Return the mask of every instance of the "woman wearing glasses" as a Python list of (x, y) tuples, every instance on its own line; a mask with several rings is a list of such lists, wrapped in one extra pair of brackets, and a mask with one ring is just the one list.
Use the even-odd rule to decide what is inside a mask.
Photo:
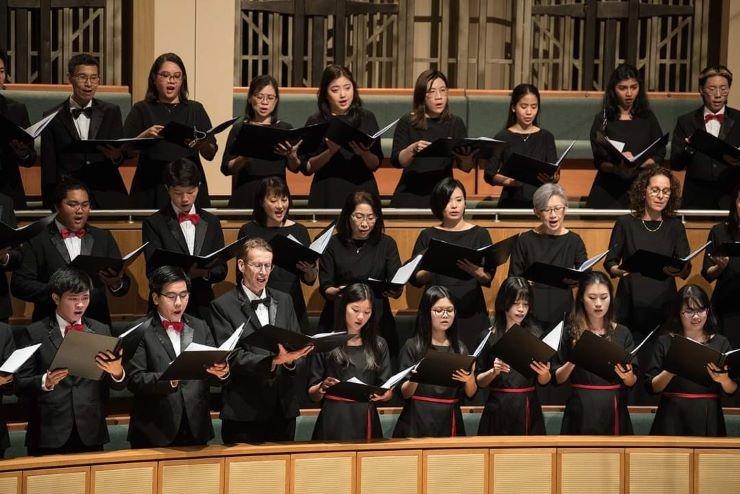
[(282, 129), (292, 129), (292, 124), (278, 119), (279, 91), (277, 82), (271, 75), (261, 75), (254, 78), (249, 84), (245, 117), (233, 127), (229, 133), (221, 165), (221, 172), (227, 176), (233, 176), (232, 191), (228, 204), (229, 208), (248, 209), (255, 207), (255, 194), (262, 179), (268, 177), (279, 177), (286, 183), (286, 167), (292, 172), (297, 172), (300, 166), (298, 155), (299, 142), (294, 145), (289, 142), (280, 143), (274, 150), (275, 159), (264, 159), (239, 154), (235, 148), (239, 134), (244, 125), (259, 125)]
[[(384, 224), (380, 200), (377, 195), (360, 191), (351, 194), (347, 197), (337, 222), (336, 235), (333, 236), (319, 262), (319, 272), (320, 292), (326, 300), (319, 322), (319, 331), (330, 331), (334, 326), (336, 297), (344, 287), (354, 282), (365, 281), (369, 279), (386, 280), (390, 279), (401, 265), (398, 249), (395, 240), (384, 233)], [(375, 292), (373, 306), (380, 330), (380, 334), (387, 341), (392, 357), (397, 354), (398, 344), (395, 328), (395, 321), (391, 312), (388, 297), (398, 298), (401, 293), (401, 288), (393, 291)]]
[[(126, 119), (124, 126), (124, 135), (128, 137), (157, 137), (168, 122), (177, 122), (204, 132), (213, 126), (203, 106), (196, 101), (188, 99), (188, 79), (184, 64), (179, 56), (173, 53), (165, 53), (156, 58), (150, 70), (145, 100), (135, 103)], [(218, 145), (213, 137), (195, 142), (190, 140), (188, 147), (164, 140), (145, 148), (140, 152), (136, 169), (131, 188), (132, 204), (135, 209), (158, 209), (166, 205), (169, 201), (162, 179), (164, 168), (167, 163), (180, 158), (188, 158), (197, 164), (203, 178), (198, 196), (197, 207), (210, 207), (210, 199), (200, 156), (208, 160), (214, 159)]]
[[(729, 376), (727, 367), (721, 368), (713, 363), (708, 363), (706, 371), (706, 382), (698, 383), (664, 369), (665, 359), (673, 340), (670, 334), (660, 336), (651, 362), (645, 373), (646, 385), (651, 393), (660, 393), (661, 397), (650, 434), (659, 435), (709, 436), (727, 436), (720, 398), (722, 394), (731, 395), (737, 391), (738, 383)], [(691, 284), (685, 286), (680, 290), (673, 310), (671, 330), (675, 335), (685, 337), (722, 353), (731, 350), (729, 342), (723, 335), (716, 334), (716, 324), (707, 293), (699, 286)]]

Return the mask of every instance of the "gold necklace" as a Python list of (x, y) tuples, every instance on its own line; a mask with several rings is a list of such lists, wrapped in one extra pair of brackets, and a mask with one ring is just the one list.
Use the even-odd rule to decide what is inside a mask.
[(646, 223), (644, 219), (642, 220), (641, 220), (644, 227), (647, 231), (652, 233), (655, 232), (657, 232), (662, 226), (663, 222), (662, 218), (659, 222), (658, 226), (654, 229), (649, 228)]

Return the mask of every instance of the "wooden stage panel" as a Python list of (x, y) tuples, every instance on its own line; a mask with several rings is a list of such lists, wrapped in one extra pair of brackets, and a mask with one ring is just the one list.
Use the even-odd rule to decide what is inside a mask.
[(290, 483), (288, 478), (290, 466), (290, 455), (266, 455), (251, 457), (239, 457), (226, 460), (225, 469), (225, 494), (288, 494)]
[(28, 472), (24, 472), (23, 479), (23, 493), (28, 494), (85, 494), (89, 493), (89, 485), (90, 467), (83, 467), (59, 468), (41, 470)]
[(21, 494), (22, 482), (22, 472), (8, 472), (0, 474), (0, 494)]
[(564, 449), (558, 450), (559, 476), (559, 492), (570, 494), (623, 494), (622, 482), (623, 476), (623, 450), (618, 448), (611, 449)]
[(490, 449), (489, 454), (491, 459), (490, 486), (489, 492), (497, 494), (538, 494), (555, 493), (557, 488), (556, 467), (556, 452), (555, 448), (543, 449)]
[(485, 494), (488, 489), (488, 450), (482, 449), (457, 449), (455, 450), (442, 450), (424, 451), (423, 458), (424, 477), (423, 492), (427, 494)]
[(675, 449), (670, 451), (654, 449), (626, 449), (625, 454), (625, 467), (627, 478), (626, 485), (628, 494), (690, 494), (692, 489), (692, 451), (687, 449)]
[(694, 453), (694, 494), (740, 494), (740, 450), (721, 450), (705, 450), (697, 449)]
[(329, 453), (298, 454), (292, 455), (291, 461), (292, 477), (292, 494), (354, 494), (356, 479), (356, 456), (354, 452), (348, 453)]
[(93, 466), (91, 470), (91, 494), (157, 494), (157, 480), (158, 464), (154, 462), (124, 463), (108, 465)]
[(381, 494), (391, 492), (395, 494), (422, 494), (422, 452), (418, 450), (409, 451), (357, 453), (358, 481), (359, 485), (356, 491), (360, 494)]
[(158, 494), (219, 494), (223, 493), (224, 460), (219, 458), (211, 459), (184, 460), (164, 461), (159, 463)]

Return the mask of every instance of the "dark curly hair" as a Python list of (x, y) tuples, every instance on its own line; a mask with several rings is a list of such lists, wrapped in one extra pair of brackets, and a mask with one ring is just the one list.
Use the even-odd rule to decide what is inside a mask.
[(643, 171), (632, 184), (629, 191), (629, 206), (634, 216), (639, 218), (643, 216), (646, 208), (645, 201), (647, 192), (647, 188), (651, 178), (655, 176), (664, 176), (669, 179), (671, 192), (668, 202), (663, 212), (663, 216), (668, 217), (674, 217), (680, 203), (680, 182), (669, 169), (658, 165), (655, 165)]

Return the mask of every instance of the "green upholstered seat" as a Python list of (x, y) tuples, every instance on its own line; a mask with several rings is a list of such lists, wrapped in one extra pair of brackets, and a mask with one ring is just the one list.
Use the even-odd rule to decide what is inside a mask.
[[(2, 91), (3, 95), (21, 102), (25, 104), (28, 110), (31, 124), (41, 119), (44, 113), (57, 105), (61, 104), (69, 96), (69, 92), (57, 91), (35, 91), (14, 90), (10, 91)], [(96, 97), (103, 101), (116, 104), (121, 108), (122, 116), (124, 121), (130, 110), (132, 105), (131, 93), (127, 92), (98, 92)]]

